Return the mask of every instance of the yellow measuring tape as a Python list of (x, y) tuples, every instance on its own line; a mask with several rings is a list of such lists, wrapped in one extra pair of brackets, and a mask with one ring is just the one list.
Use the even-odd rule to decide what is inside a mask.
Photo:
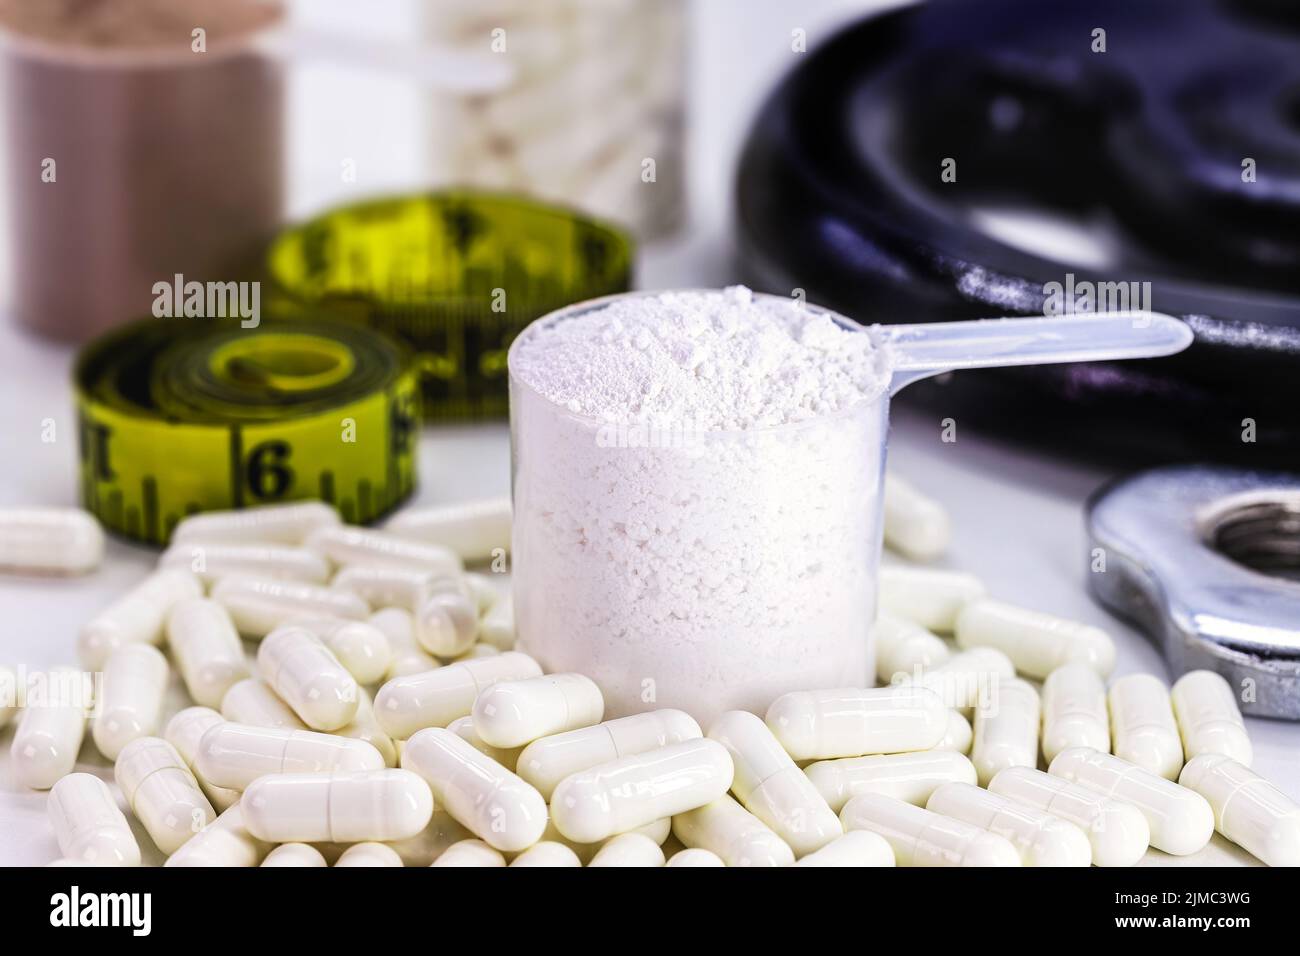
[(367, 329), (344, 323), (311, 321), (265, 322), (255, 329), (242, 329), (237, 320), (171, 318), (148, 320), (124, 327), (90, 345), (80, 356), (75, 372), (80, 434), (80, 475), (84, 505), (111, 530), (150, 543), (164, 544), (178, 520), (193, 512), (316, 498), (335, 504), (347, 521), (362, 523), (381, 516), (407, 497), (415, 486), (419, 398), (418, 379), (406, 347)]
[(276, 238), (269, 252), (266, 267), (281, 296), (280, 306), (310, 316), (328, 313), (370, 325), (405, 341), (414, 350), (421, 377), (426, 420), (460, 420), (504, 415), (507, 409), (506, 352), (515, 335), (533, 319), (574, 302), (627, 290), (631, 281), (632, 242), (622, 231), (564, 209), (505, 195), (454, 191), (362, 203), (330, 212)]

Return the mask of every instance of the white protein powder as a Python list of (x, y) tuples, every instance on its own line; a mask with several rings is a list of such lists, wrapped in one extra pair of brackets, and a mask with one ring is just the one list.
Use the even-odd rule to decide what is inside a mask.
[(815, 309), (737, 289), (635, 296), (528, 329), (510, 352), (514, 467), (514, 588), (520, 644), (549, 671), (579, 671), (595, 679), (606, 696), (608, 717), (660, 707), (681, 707), (704, 723), (725, 709), (762, 710), (785, 690), (869, 684), (868, 630), (872, 620), (880, 531), (880, 497), (890, 356), (868, 333), (846, 329)]

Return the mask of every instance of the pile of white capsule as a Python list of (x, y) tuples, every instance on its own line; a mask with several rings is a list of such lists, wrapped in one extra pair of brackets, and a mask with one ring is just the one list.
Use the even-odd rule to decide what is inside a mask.
[[(1153, 847), (1176, 856), (1196, 853), (1216, 830), (1269, 865), (1300, 865), (1300, 806), (1250, 769), (1251, 747), (1231, 686), (1210, 671), (1189, 672), (1170, 689), (1152, 675), (1136, 674), (1105, 684), (1116, 650), (1103, 631), (990, 599), (977, 578), (957, 572), (895, 566), (882, 569), (876, 637), (878, 687), (799, 691), (777, 698), (765, 714), (725, 712), (705, 732), (689, 714), (664, 709), (606, 721), (600, 689), (581, 673), (549, 674), (515, 646), (514, 614), (488, 578), (463, 570), (508, 537), (509, 503), (497, 502), (403, 514), (383, 532), (345, 526), (328, 505), (311, 503), (193, 516), (180, 524), (155, 573), (84, 626), (74, 678), (100, 671), (90, 736), (113, 770), (127, 807), (171, 866), (1128, 866)], [(50, 680), (45, 700), (24, 709), (12, 743), (13, 772), (26, 787), (49, 790), (48, 814), (66, 865), (132, 865), (141, 862), (140, 845), (114, 794), (98, 775), (73, 772), (86, 728), (86, 701)], [(0, 514), (0, 565), (18, 570), (81, 570), (97, 562), (103, 537), (84, 515), (24, 512), (8, 524)], [(931, 556), (946, 543), (947, 518), (938, 508), (895, 480), (885, 514), (890, 546), (917, 559)], [(195, 703), (163, 721), (171, 667)], [(255, 666), (249, 666), (243, 640), (258, 641)]]

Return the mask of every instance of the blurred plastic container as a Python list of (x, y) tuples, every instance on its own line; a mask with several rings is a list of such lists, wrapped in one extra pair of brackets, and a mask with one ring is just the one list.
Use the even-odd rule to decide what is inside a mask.
[[(0, 6), (0, 72), (3, 76), (13, 278), (12, 302), (19, 320), (44, 334), (81, 341), (152, 310), (155, 282), (171, 282), (176, 272), (202, 282), (235, 278), (235, 266), (249, 262), (281, 221), (283, 68), (257, 50), (257, 38), (283, 21), (282, 6), (275, 2), (188, 0), (184, 3), (100, 4), (91, 10), (69, 3), (20, 4), (12, 0)], [(200, 52), (191, 28), (208, 24)]]
[(436, 94), (431, 102), (430, 154), (434, 182), (514, 191), (566, 204), (625, 226), (644, 239), (673, 230), (684, 214), (683, 150), (685, 33), (683, 0), (442, 0), (427, 7), (427, 32), (434, 44), (465, 52), (490, 50), (511, 63), (515, 81), (497, 93), (463, 96)]

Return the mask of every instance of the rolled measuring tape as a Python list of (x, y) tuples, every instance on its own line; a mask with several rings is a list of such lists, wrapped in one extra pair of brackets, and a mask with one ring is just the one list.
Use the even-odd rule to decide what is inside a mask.
[(318, 498), (335, 505), (348, 522), (364, 523), (385, 514), (409, 495), (415, 486), (419, 401), (417, 376), (406, 347), (370, 330), (343, 323), (311, 321), (263, 322), (255, 329), (242, 329), (238, 320), (148, 319), (122, 328), (89, 345), (79, 357), (75, 372), (79, 426), (81, 492), (84, 504), (109, 529), (142, 542), (165, 544), (178, 520), (194, 512)]
[(334, 210), (280, 235), (269, 249), (266, 264), (280, 313), (325, 314), (367, 324), (406, 342), (417, 356), (426, 420), (465, 420), (505, 415), (507, 408), (506, 352), (515, 335), (534, 319), (571, 303), (627, 290), (631, 282), (632, 240), (622, 231), (566, 209), (516, 197), (472, 191), (452, 191), (373, 201)]

